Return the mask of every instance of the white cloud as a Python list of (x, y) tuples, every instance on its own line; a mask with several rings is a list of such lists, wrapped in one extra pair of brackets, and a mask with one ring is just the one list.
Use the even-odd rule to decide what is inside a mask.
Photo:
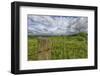
[[(74, 34), (78, 32), (79, 31), (79, 32), (86, 31), (87, 30), (88, 22), (88, 18), (86, 17), (80, 17), (66, 16), (49, 16), (35, 15), (28, 15), (28, 33), (32, 35), (65, 35)], [(80, 29), (81, 31), (77, 30)], [(77, 26), (78, 29), (76, 29)]]

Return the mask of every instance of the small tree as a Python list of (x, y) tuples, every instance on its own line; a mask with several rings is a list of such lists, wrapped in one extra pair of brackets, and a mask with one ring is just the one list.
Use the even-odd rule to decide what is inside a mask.
[(87, 18), (80, 18), (78, 22), (77, 21), (74, 28), (78, 33), (81, 32), (87, 32), (87, 26), (88, 28), (87, 22), (88, 24)]
[(87, 32), (88, 22), (87, 17), (83, 18), (77, 18), (77, 19), (73, 21), (69, 21), (69, 25), (67, 27), (68, 29), (72, 29), (77, 33), (83, 32)]

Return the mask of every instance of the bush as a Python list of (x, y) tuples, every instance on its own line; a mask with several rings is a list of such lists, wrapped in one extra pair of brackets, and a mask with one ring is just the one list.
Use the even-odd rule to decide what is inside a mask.
[(82, 32), (78, 34), (79, 36), (83, 37), (87, 37), (87, 33)]

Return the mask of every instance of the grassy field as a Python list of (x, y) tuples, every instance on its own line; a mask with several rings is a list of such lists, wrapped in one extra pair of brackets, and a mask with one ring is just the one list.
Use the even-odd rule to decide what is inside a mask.
[[(87, 34), (85, 33), (80, 33), (76, 35), (64, 36), (56, 36), (48, 37), (49, 40), (52, 41), (53, 44), (52, 45), (51, 56), (50, 60), (59, 59), (74, 59), (87, 58), (88, 56), (88, 52), (87, 47), (88, 49), (87, 45), (88, 47), (87, 38)], [(37, 54), (38, 44), (38, 38), (34, 36), (28, 36), (28, 60), (38, 60)]]

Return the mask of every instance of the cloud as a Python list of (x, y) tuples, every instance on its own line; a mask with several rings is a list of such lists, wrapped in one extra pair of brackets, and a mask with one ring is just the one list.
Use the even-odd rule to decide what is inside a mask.
[(86, 17), (79, 17), (75, 16), (77, 17), (71, 16), (50, 16), (36, 15), (28, 15), (28, 34), (31, 35), (66, 35), (75, 34), (81, 32), (86, 32), (87, 30), (88, 22), (88, 18)]

